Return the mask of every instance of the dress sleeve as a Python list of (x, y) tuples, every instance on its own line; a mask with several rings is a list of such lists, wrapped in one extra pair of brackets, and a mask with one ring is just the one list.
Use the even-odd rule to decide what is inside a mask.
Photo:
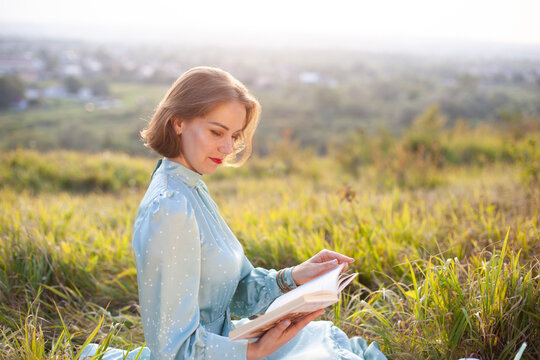
[[(276, 277), (277, 271), (273, 269), (254, 268), (245, 255), (242, 270), (242, 278), (238, 285), (230, 305), (231, 313), (239, 317), (247, 317), (264, 312), (268, 307), (278, 296), (283, 295), (277, 284)], [(294, 283), (290, 274), (290, 268), (286, 270), (286, 281), (292, 287)]]
[(135, 224), (133, 242), (133, 247), (136, 260), (139, 291), (139, 299), (146, 343), (155, 360), (174, 359), (220, 359), (226, 353), (230, 359), (246, 359), (247, 341), (230, 341), (225, 337), (207, 331), (199, 322), (198, 290), (200, 281), (201, 255), (200, 237), (193, 209), (185, 197), (175, 192), (166, 192), (155, 199), (149, 204), (147, 210)]

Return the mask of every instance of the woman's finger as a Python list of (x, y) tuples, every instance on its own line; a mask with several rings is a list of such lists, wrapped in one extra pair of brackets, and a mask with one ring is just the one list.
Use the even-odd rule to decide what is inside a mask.
[(336, 258), (334, 260), (318, 263), (313, 267), (312, 268), (311, 278), (327, 272), (333, 269), (339, 265), (339, 263)]
[(281, 322), (270, 330), (274, 332), (274, 333), (278, 335), (286, 331), (288, 327), (289, 327), (291, 323), (290, 321), (286, 319), (287, 320), (279, 321)]
[(260, 340), (264, 339), (264, 341), (270, 341), (275, 342), (286, 332), (289, 327), (291, 323), (289, 320), (284, 320), (282, 321), (281, 321), (275, 326), (266, 332)]
[(355, 259), (339, 253), (335, 252), (331, 252), (331, 254), (332, 258), (337, 259), (340, 263), (344, 262), (345, 263), (351, 263), (355, 261)]
[(293, 324), (288, 327), (286, 331), (288, 335), (292, 333), (293, 337), (302, 329), (308, 324), (316, 318), (321, 315), (325, 312), (324, 309), (320, 309), (320, 310), (310, 313), (305, 316), (301, 318)]
[(322, 266), (322, 271), (327, 271), (327, 270), (335, 268), (339, 263), (337, 259), (335, 259), (333, 260), (321, 263), (319, 263), (319, 270)]
[(355, 261), (355, 259), (339, 253), (329, 250), (325, 249), (321, 251), (316, 255), (315, 255), (313, 259), (318, 262), (325, 262), (331, 260), (336, 259), (341, 263), (351, 263)]

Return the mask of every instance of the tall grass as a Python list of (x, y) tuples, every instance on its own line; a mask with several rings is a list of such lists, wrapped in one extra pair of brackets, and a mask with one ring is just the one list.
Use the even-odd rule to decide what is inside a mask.
[(148, 160), (139, 158), (131, 158), (125, 154), (113, 153), (106, 153), (84, 156), (79, 153), (67, 151), (57, 151), (49, 153), (40, 153), (36, 151), (22, 150), (18, 150), (11, 152), (5, 153), (0, 156), (0, 186), (22, 191), (44, 192), (66, 191), (85, 192), (91, 191), (108, 192), (117, 192), (127, 188), (142, 188), (148, 179)]
[(420, 358), (455, 359), (461, 357), (475, 357), (483, 359), (511, 359), (523, 344), (529, 343), (528, 358), (538, 357), (538, 340), (540, 328), (540, 316), (538, 312), (540, 290), (538, 262), (532, 268), (519, 264), (520, 253), (507, 252), (506, 241), (502, 249), (494, 253), (475, 256), (466, 265), (457, 259), (445, 259), (434, 257), (427, 261), (407, 261), (413, 283), (406, 284), (395, 281), (389, 288), (371, 293), (365, 302), (360, 302), (356, 311), (347, 318), (351, 325), (379, 335), (390, 350), (399, 349), (396, 353), (401, 358)]
[[(460, 167), (448, 165), (434, 171), (445, 180), (432, 189), (404, 186), (380, 187), (377, 181), (381, 176), (377, 164), (364, 165), (356, 176), (341, 172), (337, 160), (301, 154), (276, 167), (274, 158), (255, 158), (245, 169), (227, 169), (207, 178), (207, 183), (225, 218), (243, 245), (247, 255), (256, 266), (279, 268), (305, 260), (322, 248), (331, 248), (356, 258), (353, 269), (360, 272), (360, 278), (326, 317), (338, 323), (349, 335), (360, 335), (379, 342), (390, 359), (447, 359), (470, 356), (486, 359), (509, 359), (526, 343), (523, 359), (540, 358), (538, 309), (540, 300), (538, 211), (540, 198), (535, 188), (522, 186), (519, 163)], [(1, 164), (8, 173), (2, 173), (0, 220), (0, 353), (5, 359), (76, 358), (78, 351), (86, 341), (101, 341), (103, 345), (129, 349), (144, 343), (137, 302), (136, 273), (130, 244), (133, 221), (154, 161), (117, 156), (89, 155), (62, 152), (41, 155), (34, 152), (19, 151), (2, 156)], [(72, 172), (101, 179), (94, 184), (77, 187), (57, 185), (59, 176), (72, 176)], [(10, 170), (13, 166), (21, 174), (33, 174), (19, 179)], [(43, 166), (52, 168), (50, 172), (34, 170)]]

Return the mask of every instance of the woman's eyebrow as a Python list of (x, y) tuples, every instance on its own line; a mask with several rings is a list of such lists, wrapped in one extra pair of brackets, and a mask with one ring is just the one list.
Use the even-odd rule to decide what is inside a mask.
[[(226, 126), (217, 122), (212, 121), (208, 123), (213, 124), (221, 127), (227, 131), (229, 131), (229, 128)], [(243, 130), (241, 129), (238, 130), (234, 132), (240, 132)]]
[(214, 122), (212, 121), (208, 123), (213, 124), (219, 126), (223, 128), (227, 131), (229, 131), (229, 128), (224, 125), (217, 122)]

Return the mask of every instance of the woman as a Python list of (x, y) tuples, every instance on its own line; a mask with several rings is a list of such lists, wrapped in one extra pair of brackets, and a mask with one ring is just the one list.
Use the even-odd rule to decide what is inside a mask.
[[(360, 338), (350, 339), (330, 322), (320, 321), (312, 322), (323, 310), (309, 314), (292, 324), (286, 319), (256, 341), (229, 341), (227, 336), (232, 327), (231, 314), (244, 318), (263, 312), (275, 298), (285, 292), (342, 263), (348, 264), (355, 260), (325, 249), (299, 266), (280, 270), (284, 283), (276, 281), (277, 271), (253, 267), (244, 254), (240, 244), (222, 218), (201, 177), (213, 173), (222, 164), (237, 166), (243, 163), (251, 153), (251, 141), (258, 121), (260, 109), (258, 102), (239, 81), (220, 69), (199, 66), (188, 71), (175, 82), (158, 107), (147, 129), (141, 133), (148, 146), (163, 156), (153, 173), (150, 185), (141, 203), (134, 225), (133, 247), (136, 259), (140, 307), (147, 347), (130, 352), (127, 359), (134, 359), (139, 352), (142, 359), (386, 359), (375, 344), (369, 346)], [(122, 358), (126, 353), (112, 348), (103, 359)], [(85, 349), (83, 357), (95, 353), (97, 344)]]

